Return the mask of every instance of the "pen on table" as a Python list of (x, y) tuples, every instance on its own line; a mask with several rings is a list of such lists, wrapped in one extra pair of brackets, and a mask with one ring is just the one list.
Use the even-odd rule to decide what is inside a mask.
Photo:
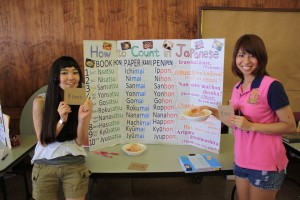
[(120, 154), (115, 152), (111, 152), (109, 154), (114, 155), (118, 155)]
[(8, 155), (8, 152), (3, 158), (2, 156), (2, 160), (5, 160)]
[(110, 158), (114, 158), (113, 157), (108, 155), (109, 154), (97, 154), (99, 155)]
[(114, 152), (99, 151), (94, 151), (94, 153), (96, 153), (98, 155), (105, 156), (103, 157), (114, 158), (110, 155), (120, 155), (118, 153)]
[(105, 154), (118, 155), (120, 155), (118, 153), (114, 152), (98, 151), (100, 152), (98, 152), (96, 153)]

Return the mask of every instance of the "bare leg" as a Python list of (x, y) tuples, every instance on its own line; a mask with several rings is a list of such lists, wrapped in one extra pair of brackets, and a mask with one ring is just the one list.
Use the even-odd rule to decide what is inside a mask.
[(250, 184), (247, 178), (244, 178), (236, 177), (236, 186), (238, 197), (239, 200), (250, 200)]
[(250, 185), (250, 199), (253, 200), (275, 200), (277, 192), (279, 191), (277, 190), (266, 190), (258, 188), (252, 185)]
[(70, 198), (66, 198), (66, 200), (85, 200), (85, 195), (84, 197), (76, 198), (77, 199)]

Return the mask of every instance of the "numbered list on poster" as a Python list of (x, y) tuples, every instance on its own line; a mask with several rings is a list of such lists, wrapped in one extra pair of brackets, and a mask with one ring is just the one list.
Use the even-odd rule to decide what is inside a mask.
[(224, 57), (224, 39), (204, 39), (202, 40), (160, 40), (98, 41), (84, 41), (86, 92), (91, 94), (91, 98), (94, 104), (94, 110), (89, 130), (89, 144), (91, 150), (102, 148), (120, 143), (135, 142), (158, 144), (158, 143), (179, 145), (188, 144), (214, 152), (219, 152), (221, 124), (217, 119), (212, 116), (207, 120), (202, 122), (187, 121), (182, 114), (184, 110), (197, 106), (205, 105), (216, 107), (222, 104)]

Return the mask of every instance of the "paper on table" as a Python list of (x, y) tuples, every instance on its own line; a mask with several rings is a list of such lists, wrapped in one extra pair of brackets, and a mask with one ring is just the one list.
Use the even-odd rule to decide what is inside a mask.
[(147, 169), (148, 165), (149, 164), (139, 163), (131, 163), (128, 168), (130, 170), (134, 170), (145, 171)]

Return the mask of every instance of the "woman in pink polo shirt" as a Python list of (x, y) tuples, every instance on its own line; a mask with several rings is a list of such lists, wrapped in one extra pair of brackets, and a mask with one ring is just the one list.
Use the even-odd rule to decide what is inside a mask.
[[(262, 200), (275, 199), (277, 193), (280, 188), (285, 176), (285, 171), (288, 161), (285, 148), (282, 142), (282, 134), (296, 132), (296, 127), (295, 120), (285, 91), (281, 83), (277, 80), (269, 76), (266, 69), (268, 58), (264, 43), (261, 38), (255, 35), (243, 35), (236, 42), (233, 54), (232, 73), (242, 79), (234, 87), (232, 92), (231, 103), (235, 110), (235, 115), (230, 117), (227, 121), (222, 122), (233, 128), (235, 137), (234, 152), (234, 173), (236, 176), (236, 186), (239, 199), (245, 200)], [(212, 111), (214, 116), (219, 118), (219, 113), (217, 109), (204, 106)]]

